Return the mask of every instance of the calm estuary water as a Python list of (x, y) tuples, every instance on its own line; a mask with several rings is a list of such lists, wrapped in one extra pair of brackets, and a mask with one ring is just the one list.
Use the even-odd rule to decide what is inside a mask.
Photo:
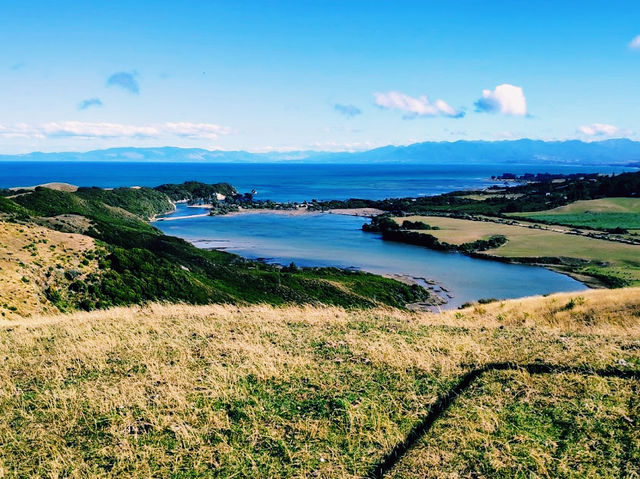
[[(359, 269), (380, 274), (401, 274), (436, 280), (444, 290), (440, 294), (449, 299), (448, 308), (456, 307), (465, 302), (489, 297), (510, 298), (564, 291), (578, 291), (586, 289), (583, 284), (569, 277), (538, 267), (508, 264), (472, 258), (456, 253), (440, 252), (417, 246), (385, 241), (377, 234), (364, 232), (360, 229), (366, 218), (332, 214), (313, 214), (294, 216), (271, 213), (256, 213), (227, 216), (202, 217), (156, 222), (155, 225), (167, 234), (182, 237), (202, 248), (219, 248), (252, 259), (262, 258), (268, 262), (283, 264), (294, 262), (300, 266), (334, 266)], [(178, 211), (171, 216), (177, 216), (202, 214), (204, 210), (179, 205)]]

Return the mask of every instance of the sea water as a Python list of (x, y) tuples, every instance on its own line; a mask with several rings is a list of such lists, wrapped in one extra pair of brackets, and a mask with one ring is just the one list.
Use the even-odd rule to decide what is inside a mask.
[(584, 172), (599, 172), (608, 173), (624, 171), (625, 168), (608, 166), (586, 167), (540, 163), (528, 165), (482, 164), (341, 164), (291, 164), (279, 163), (259, 164), (143, 162), (65, 162), (1, 161), (0, 166), (0, 188), (28, 186), (51, 182), (64, 182), (82, 186), (114, 187), (123, 186), (155, 186), (165, 183), (181, 183), (190, 179), (208, 183), (225, 182), (231, 183), (241, 192), (258, 191), (257, 199), (268, 199), (279, 201), (325, 200), (355, 198), (378, 199), (398, 197), (433, 195), (452, 191), (487, 187), (493, 184), (489, 178), (507, 171), (518, 174), (529, 172), (571, 173)]

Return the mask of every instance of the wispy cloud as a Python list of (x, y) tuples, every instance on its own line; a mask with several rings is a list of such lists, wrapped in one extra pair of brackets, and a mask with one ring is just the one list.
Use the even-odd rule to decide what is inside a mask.
[(81, 101), (78, 105), (78, 110), (85, 110), (92, 107), (99, 107), (103, 106), (103, 105), (102, 101), (98, 98), (92, 98)]
[(351, 118), (358, 115), (362, 113), (361, 109), (351, 104), (341, 104), (337, 103), (333, 105), (335, 111), (343, 115)]
[(111, 75), (107, 80), (107, 86), (113, 86), (121, 88), (128, 91), (133, 94), (139, 94), (140, 91), (136, 72), (118, 72)]
[(608, 137), (613, 136), (619, 133), (622, 133), (620, 129), (616, 126), (608, 124), (594, 123), (593, 124), (580, 126), (577, 130), (581, 133), (588, 136), (601, 136)]
[(8, 126), (0, 124), (0, 137), (7, 138), (35, 138), (40, 139), (62, 137), (73, 137), (89, 139), (96, 138), (155, 138), (178, 137), (192, 139), (205, 139), (212, 140), (232, 132), (230, 128), (217, 125), (204, 123), (171, 122), (147, 125), (132, 125), (116, 123), (67, 121), (65, 122), (51, 122), (38, 125), (20, 124)]
[(475, 102), (476, 111), (490, 113), (500, 113), (510, 115), (523, 116), (527, 114), (527, 108), (526, 99), (522, 88), (509, 84), (503, 84), (498, 86), (493, 90), (484, 89), (481, 98)]
[(637, 36), (633, 38), (629, 44), (629, 48), (633, 49), (634, 50), (640, 50), (640, 35), (637, 35)]
[(431, 102), (426, 95), (415, 98), (400, 92), (394, 91), (384, 93), (378, 92), (374, 93), (375, 104), (384, 109), (405, 111), (404, 117), (408, 119), (420, 116), (428, 117), (443, 116), (454, 118), (460, 118), (464, 116), (464, 111), (455, 109), (444, 101), (440, 99)]

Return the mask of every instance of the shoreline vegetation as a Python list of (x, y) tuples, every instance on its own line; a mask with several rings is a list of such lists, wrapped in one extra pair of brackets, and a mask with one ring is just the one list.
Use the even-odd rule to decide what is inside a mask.
[[(632, 199), (640, 189), (640, 173), (624, 173), (617, 175), (569, 175), (560, 181), (556, 176), (544, 181), (515, 182), (513, 186), (495, 186), (479, 191), (458, 191), (430, 197), (373, 200), (359, 199), (281, 203), (254, 199), (255, 193), (240, 193), (229, 183), (207, 184), (195, 181), (155, 187), (88, 188), (59, 184), (0, 191), (0, 220), (28, 228), (39, 226), (62, 232), (85, 235), (96, 242), (96, 250), (88, 255), (98, 266), (80, 282), (76, 271), (67, 271), (64, 263), (28, 265), (21, 261), (16, 268), (32, 270), (24, 279), (39, 285), (38, 301), (61, 311), (98, 309), (157, 300), (201, 304), (215, 302), (320, 303), (351, 307), (375, 307), (382, 304), (395, 307), (436, 306), (443, 301), (420, 280), (377, 276), (369, 273), (331, 268), (299, 268), (295, 265), (282, 266), (247, 260), (218, 250), (202, 250), (183, 240), (163, 234), (149, 222), (171, 220), (165, 214), (176, 212), (176, 203), (187, 203), (188, 207), (209, 209), (204, 215), (276, 213), (286, 215), (331, 213), (355, 215), (370, 218), (362, 230), (380, 233), (385, 240), (401, 241), (441, 250), (458, 251), (471, 256), (498, 261), (538, 265), (569, 275), (592, 286), (619, 287), (640, 284), (640, 263), (617, 246), (640, 248), (639, 230), (616, 228), (597, 229), (553, 224), (553, 214), (545, 218), (546, 224), (530, 221), (527, 227), (532, 237), (542, 232), (561, 236), (564, 243), (590, 242), (582, 250), (564, 255), (544, 250), (546, 236), (532, 254), (517, 254), (513, 249), (522, 241), (525, 218), (538, 212), (552, 211), (580, 201), (605, 200), (613, 196)], [(464, 227), (452, 230), (434, 223), (446, 219), (462, 221)], [(20, 315), (20, 307), (6, 302), (3, 315)], [(488, 229), (459, 242), (457, 236), (488, 225)], [(607, 254), (615, 250), (616, 260), (608, 259)], [(37, 247), (33, 251), (35, 259), (41, 255)]]
[[(392, 217), (387, 214), (372, 219), (371, 223), (363, 224), (363, 231), (380, 233), (384, 240), (406, 243), (443, 251), (456, 251), (471, 257), (507, 263), (540, 266), (569, 276), (593, 288), (616, 288), (640, 284), (640, 242), (602, 238), (566, 230), (546, 229), (534, 224), (524, 224), (517, 222), (506, 223), (476, 218), (460, 218), (441, 215), (437, 216), (416, 216), (413, 222), (402, 218)], [(424, 227), (416, 227), (414, 223), (420, 223)], [(571, 235), (578, 237), (571, 239)]]
[[(530, 174), (518, 175), (504, 173), (493, 178), (498, 184), (484, 190), (474, 191), (456, 191), (432, 197), (396, 198), (381, 200), (356, 199), (294, 203), (279, 203), (254, 199), (253, 194), (235, 195), (232, 203), (222, 205), (218, 202), (204, 205), (189, 205), (195, 208), (208, 207), (211, 215), (228, 215), (266, 213), (290, 215), (329, 213), (349, 214), (371, 218), (370, 223), (363, 225), (363, 230), (381, 234), (384, 240), (403, 242), (444, 251), (457, 251), (472, 257), (510, 263), (540, 266), (572, 277), (591, 287), (621, 287), (640, 284), (640, 259), (634, 261), (633, 253), (621, 263), (610, 262), (607, 256), (608, 248), (602, 241), (640, 247), (640, 199), (635, 197), (640, 191), (640, 172), (614, 175), (592, 174)], [(402, 224), (402, 218), (412, 216), (420, 217), (447, 217), (483, 224), (494, 223), (496, 231), (502, 231), (504, 225), (530, 229), (535, 236), (541, 231), (565, 235), (564, 240), (572, 243), (575, 236), (580, 244), (587, 238), (593, 240), (589, 245), (602, 254), (585, 259), (582, 251), (576, 256), (570, 251), (564, 256), (545, 247), (544, 241), (535, 252), (525, 251), (522, 256), (503, 256), (492, 252), (509, 242), (509, 235), (489, 233), (466, 242), (449, 242), (432, 234), (430, 224)], [(469, 229), (476, 229), (477, 224), (469, 223)]]

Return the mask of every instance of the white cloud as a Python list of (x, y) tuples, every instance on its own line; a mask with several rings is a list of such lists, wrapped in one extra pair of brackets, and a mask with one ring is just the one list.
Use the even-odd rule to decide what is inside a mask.
[(613, 125), (597, 123), (592, 123), (594, 124), (580, 126), (578, 129), (580, 133), (589, 136), (611, 136), (615, 135), (621, 132), (619, 128)]
[(173, 136), (192, 139), (215, 139), (222, 135), (231, 134), (231, 129), (219, 125), (202, 123), (175, 122), (147, 125), (132, 125), (116, 123), (67, 121), (64, 122), (51, 122), (38, 125), (20, 124), (8, 126), (0, 125), (0, 137), (9, 138), (35, 138), (40, 139), (58, 137), (98, 138), (160, 138)]
[(399, 110), (406, 112), (405, 118), (410, 118), (418, 116), (444, 116), (458, 118), (464, 116), (464, 112), (453, 108), (444, 101), (439, 99), (434, 102), (430, 101), (427, 96), (423, 95), (417, 98), (412, 97), (397, 91), (391, 91), (386, 93), (382, 93), (378, 92), (374, 93), (375, 104), (381, 108)]
[(522, 88), (509, 84), (500, 84), (493, 90), (484, 89), (481, 98), (475, 102), (476, 111), (480, 112), (495, 113), (500, 113), (508, 115), (512, 115), (523, 116), (527, 114), (527, 109), (526, 100)]
[(637, 36), (633, 38), (629, 44), (629, 48), (636, 50), (640, 50), (640, 35), (637, 35)]
[(222, 135), (227, 135), (231, 133), (231, 129), (227, 127), (223, 127), (215, 124), (179, 122), (180, 123), (165, 123), (159, 128), (170, 134), (186, 138), (201, 139), (215, 139)]

